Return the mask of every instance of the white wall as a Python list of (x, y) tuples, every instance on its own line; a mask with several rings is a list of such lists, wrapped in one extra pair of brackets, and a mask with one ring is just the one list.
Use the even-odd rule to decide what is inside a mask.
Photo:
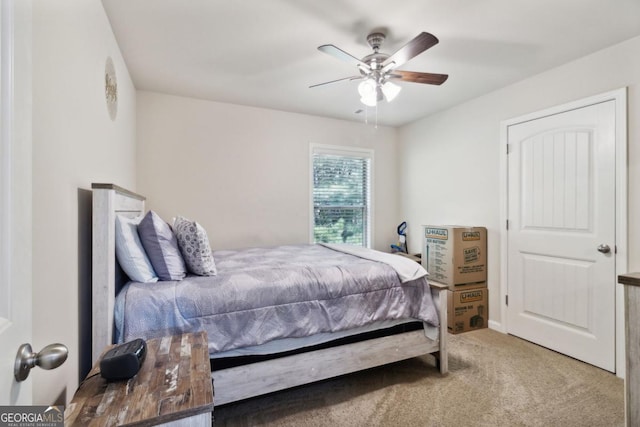
[(138, 162), (138, 190), (148, 198), (148, 208), (155, 210), (167, 221), (178, 214), (200, 221), (207, 231), (213, 249), (234, 248), (308, 242), (310, 214), (309, 199), (309, 143), (316, 143), (371, 148), (375, 149), (374, 204), (374, 248), (386, 250), (395, 240), (395, 228), (399, 220), (398, 211), (396, 132), (393, 128), (369, 126), (351, 122), (139, 91), (137, 96)]
[(490, 320), (501, 323), (500, 278), (500, 203), (499, 199), (500, 183), (500, 121), (628, 85), (628, 103), (629, 229), (629, 271), (640, 271), (640, 123), (637, 118), (640, 104), (640, 41), (638, 37), (575, 61), (405, 126), (399, 131), (400, 147), (399, 151), (401, 196), (401, 214), (409, 220), (410, 246), (415, 252), (420, 249), (420, 224), (454, 224), (482, 225), (488, 227), (488, 282), (490, 298)]
[[(90, 307), (87, 303), (90, 290), (91, 198), (89, 191), (92, 182), (112, 182), (135, 190), (135, 90), (129, 76), (102, 5), (99, 0), (34, 0), (33, 5), (33, 339), (33, 346), (36, 351), (53, 342), (61, 342), (69, 347), (69, 359), (60, 368), (50, 371), (32, 370), (34, 404), (64, 403), (70, 401), (77, 387), (80, 372), (87, 369), (87, 330), (90, 338)], [(117, 119), (113, 121), (109, 118), (104, 97), (104, 78), (105, 62), (108, 56), (112, 57), (116, 68), (119, 101)]]

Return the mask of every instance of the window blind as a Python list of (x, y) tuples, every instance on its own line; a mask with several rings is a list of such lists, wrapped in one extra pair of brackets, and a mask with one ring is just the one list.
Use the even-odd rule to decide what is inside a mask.
[(344, 243), (368, 247), (370, 232), (370, 191), (371, 155), (366, 152), (348, 152), (313, 150), (313, 200), (314, 222), (313, 234), (315, 243)]

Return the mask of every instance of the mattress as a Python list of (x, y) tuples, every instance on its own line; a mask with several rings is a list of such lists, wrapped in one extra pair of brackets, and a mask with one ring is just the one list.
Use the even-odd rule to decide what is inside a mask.
[(334, 333), (349, 334), (358, 328), (377, 327), (383, 322), (415, 319), (437, 327), (439, 320), (424, 270), (415, 262), (393, 255), (367, 250), (354, 250), (318, 245), (291, 245), (268, 248), (253, 248), (230, 251), (214, 251), (218, 275), (209, 277), (189, 276), (183, 280), (152, 283), (129, 282), (117, 296), (115, 318), (117, 339), (121, 342), (137, 338), (147, 339), (168, 334), (205, 330), (209, 338), (209, 351), (212, 356), (237, 349), (251, 349), (271, 342), (275, 346), (308, 337), (315, 339), (330, 339)]

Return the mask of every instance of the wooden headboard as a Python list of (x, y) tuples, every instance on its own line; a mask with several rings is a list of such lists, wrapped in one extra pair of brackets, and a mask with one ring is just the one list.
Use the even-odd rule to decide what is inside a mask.
[(96, 362), (106, 346), (113, 343), (114, 315), (114, 307), (116, 294), (127, 279), (117, 263), (115, 253), (115, 221), (116, 215), (131, 217), (137, 217), (145, 212), (145, 197), (112, 184), (94, 183), (92, 187), (93, 196), (92, 211), (92, 364)]

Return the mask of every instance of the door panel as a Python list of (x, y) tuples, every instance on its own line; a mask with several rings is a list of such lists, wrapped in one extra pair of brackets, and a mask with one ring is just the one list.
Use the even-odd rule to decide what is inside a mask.
[(509, 305), (507, 309), (508, 332), (547, 347), (611, 371), (615, 370), (615, 254), (597, 251), (598, 244), (606, 244), (615, 249), (615, 101), (608, 101), (508, 126), (508, 141), (510, 148), (508, 160), (508, 213), (510, 225), (508, 233), (508, 285)]
[(568, 230), (587, 230), (589, 219), (590, 194), (592, 193), (588, 167), (592, 150), (591, 144), (592, 138), (588, 131), (565, 130), (534, 136), (522, 142), (522, 228), (554, 228)]
[(558, 257), (543, 256), (531, 254), (523, 254), (523, 302), (524, 314), (561, 323), (566, 326), (585, 331), (589, 329), (589, 307), (592, 302), (590, 296), (590, 271), (593, 263)]

